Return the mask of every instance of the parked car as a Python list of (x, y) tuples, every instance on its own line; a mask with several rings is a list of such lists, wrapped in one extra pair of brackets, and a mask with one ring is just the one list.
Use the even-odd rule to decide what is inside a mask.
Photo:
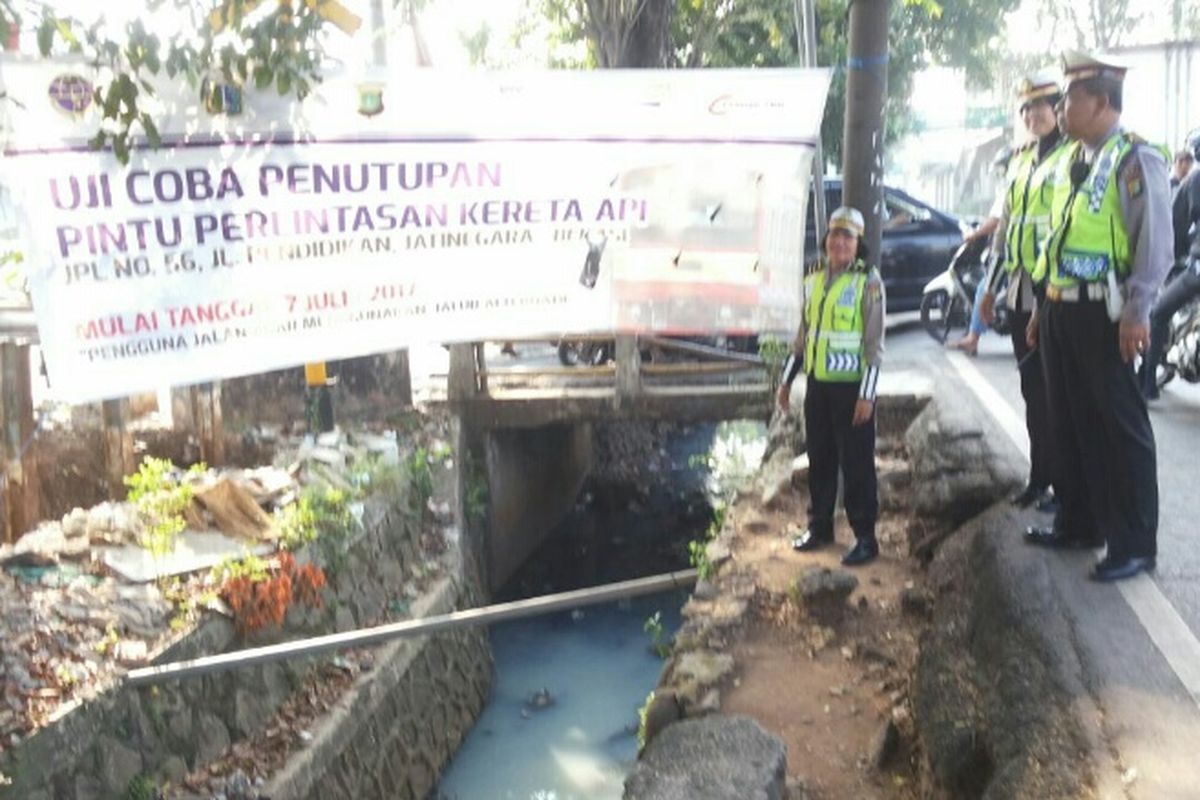
[[(885, 186), (881, 254), (873, 254), (872, 260), (878, 264), (886, 287), (888, 312), (914, 311), (920, 308), (923, 290), (930, 279), (943, 272), (963, 240), (964, 223), (954, 216), (938, 210), (893, 187)], [(808, 265), (816, 260), (818, 250), (815, 234), (812, 199), (810, 195), (806, 232), (805, 260)], [(842, 184), (840, 178), (827, 178), (824, 183), (827, 213), (841, 204)]]

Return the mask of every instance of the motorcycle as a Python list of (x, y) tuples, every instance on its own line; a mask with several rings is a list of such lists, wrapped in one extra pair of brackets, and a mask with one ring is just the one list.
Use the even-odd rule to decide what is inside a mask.
[(1190, 383), (1200, 383), (1200, 299), (1196, 299), (1187, 304), (1173, 316), (1170, 327), (1169, 338), (1164, 349), (1164, 361), (1157, 371), (1156, 384), (1160, 390), (1178, 376)]
[(568, 367), (581, 366), (601, 366), (611, 360), (615, 351), (615, 342), (611, 339), (601, 339), (565, 337), (556, 341), (558, 357), (562, 365)]
[[(970, 321), (976, 291), (980, 282), (986, 278), (986, 240), (966, 241), (956, 251), (945, 271), (928, 282), (924, 288), (920, 309), (920, 319), (922, 326), (930, 336), (940, 343), (945, 343), (953, 329), (967, 327)], [(989, 327), (998, 333), (1007, 335), (1009, 331), (1009, 312), (1006, 301), (1007, 280), (999, 288), (994, 305), (994, 317)]]

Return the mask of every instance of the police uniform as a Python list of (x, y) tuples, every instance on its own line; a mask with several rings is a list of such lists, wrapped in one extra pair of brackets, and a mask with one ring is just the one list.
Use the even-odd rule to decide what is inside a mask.
[[(1019, 372), (1021, 391), (1025, 403), (1027, 431), (1030, 443), (1030, 471), (1026, 488), (1014, 499), (1020, 506), (1028, 505), (1041, 498), (1054, 483), (1053, 447), (1049, 425), (1045, 379), (1040, 354), (1027, 343), (1026, 330), (1035, 312), (1039, 294), (1032, 278), (1042, 246), (1049, 233), (1051, 204), (1059, 174), (1059, 162), (1068, 148), (1056, 125), (1052, 132), (1021, 147), (1012, 156), (1007, 173), (1008, 181), (999, 222), (993, 241), (999, 243), (989, 280), (989, 291), (995, 296), (1005, 275), (1009, 281), (1010, 334)], [(1057, 76), (1046, 71), (1025, 78), (1018, 91), (1021, 105), (1042, 101), (1053, 104), (1060, 94)]]
[[(1032, 542), (1058, 546), (1107, 546), (1107, 553), (1091, 574), (1096, 580), (1118, 580), (1154, 568), (1158, 511), (1155, 440), (1144, 401), (1138, 389), (1132, 363), (1124, 361), (1120, 347), (1121, 324), (1146, 326), (1156, 293), (1171, 263), (1170, 208), (1165, 155), (1116, 124), (1096, 142), (1073, 142), (1062, 157), (1051, 209), (1051, 230), (1033, 277), (1046, 279), (1046, 302), (1040, 315), (1039, 340), (1044, 363), (1057, 468), (1056, 483), (1061, 506), (1052, 531), (1032, 529), (1026, 532)], [(1124, 79), (1124, 68), (1073, 52), (1063, 59), (1067, 93), (1076, 82), (1094, 78), (1114, 84)]]
[[(844, 504), (848, 520), (856, 536), (856, 544), (843, 559), (844, 564), (863, 563), (879, 552), (874, 530), (878, 513), (877, 480), (875, 465), (875, 418), (873, 409), (869, 420), (859, 425), (851, 424), (859, 399), (875, 402), (883, 350), (886, 297), (879, 272), (858, 259), (834, 275), (824, 258), (804, 281), (804, 302), (800, 327), (785, 369), (784, 383), (788, 386), (802, 368), (808, 377), (804, 403), (810, 490), (809, 531), (793, 543), (797, 550), (808, 550), (832, 541), (839, 468), (844, 480)], [(861, 238), (863, 227), (862, 215), (855, 209), (839, 208), (830, 216), (830, 231), (842, 227)]]

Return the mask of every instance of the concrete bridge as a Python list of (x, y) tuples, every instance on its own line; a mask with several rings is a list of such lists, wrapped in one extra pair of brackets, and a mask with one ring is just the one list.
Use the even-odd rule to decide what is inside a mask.
[[(592, 423), (613, 420), (713, 421), (770, 417), (772, 397), (768, 368), (758, 356), (735, 353), (692, 343), (650, 337), (618, 336), (615, 342), (615, 363), (593, 367), (488, 368), (480, 344), (451, 345), (446, 404), (460, 422), (461, 438), (456, 450), (485, 465), (489, 494), (488, 540), (481, 543), (491, 589), (501, 587), (570, 511), (592, 466)], [(642, 350), (685, 357), (690, 360), (642, 360)]]
[(771, 410), (771, 389), (767, 366), (760, 357), (689, 342), (658, 337), (626, 335), (616, 337), (614, 362), (599, 366), (491, 368), (484, 360), (482, 346), (469, 344), (451, 346), (446, 399), (452, 411), (486, 429), (527, 428), (556, 423), (630, 419), (649, 419), (683, 421), (710, 421), (769, 417)]

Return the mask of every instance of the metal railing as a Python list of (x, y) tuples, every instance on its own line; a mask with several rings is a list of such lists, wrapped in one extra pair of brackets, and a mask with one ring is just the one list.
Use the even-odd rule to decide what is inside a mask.
[(448, 631), (592, 605), (691, 586), (698, 578), (695, 568), (605, 585), (378, 626), (282, 643), (132, 670), (126, 674), (124, 685), (136, 687), (227, 671), (239, 668), (359, 647), (382, 644), (393, 640)]

